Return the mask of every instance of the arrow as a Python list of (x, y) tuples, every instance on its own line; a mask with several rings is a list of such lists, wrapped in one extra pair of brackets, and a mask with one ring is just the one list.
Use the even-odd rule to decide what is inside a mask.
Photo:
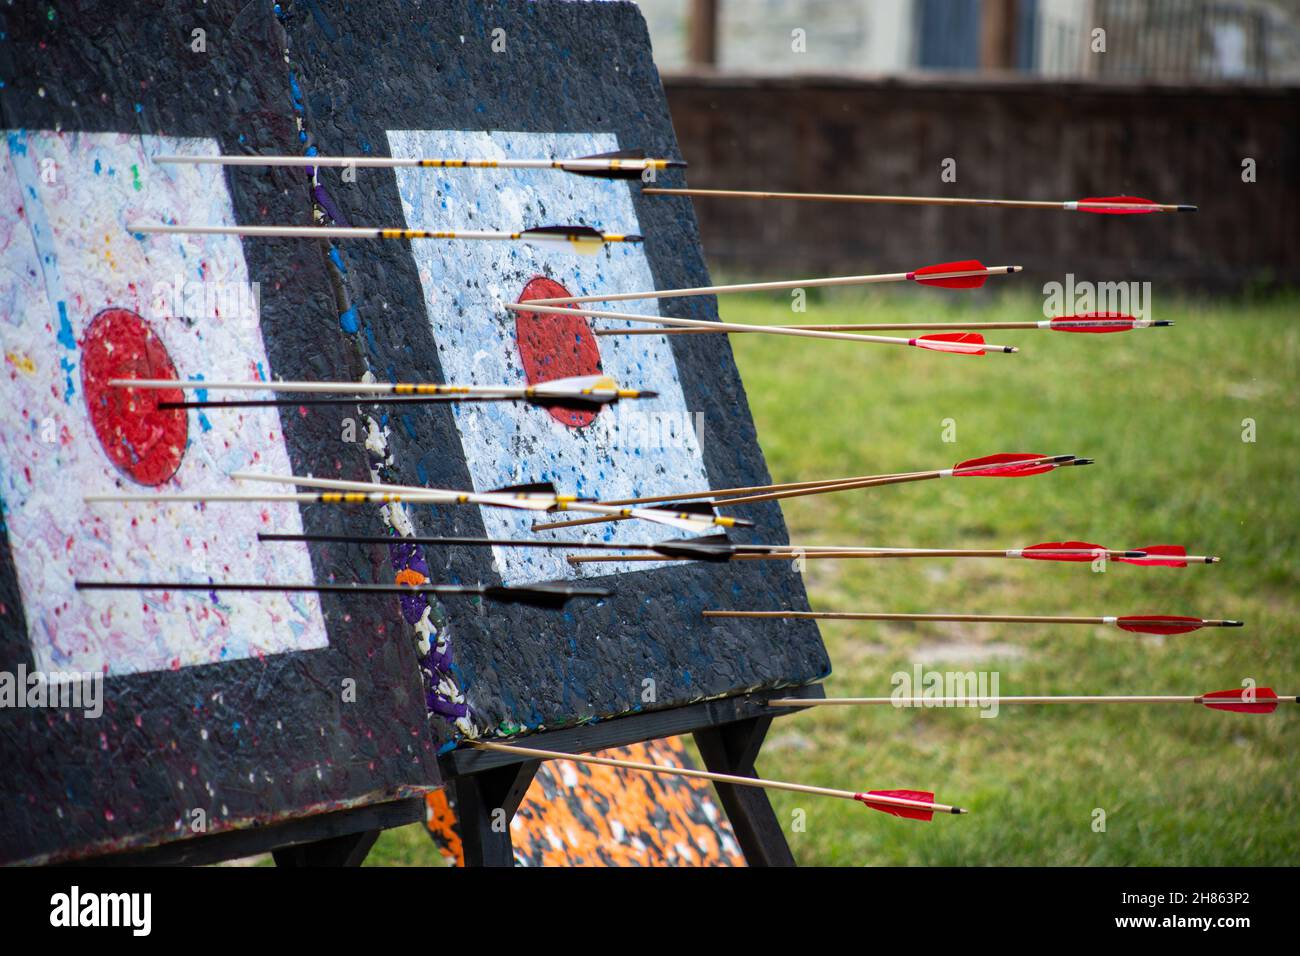
[(927, 614), (850, 612), (705, 610), (701, 613), (707, 618), (776, 618), (932, 622), (983, 622), (1111, 625), (1130, 632), (1165, 635), (1180, 634), (1210, 627), (1243, 627), (1245, 622), (1233, 620), (1219, 620), (1173, 615), (1100, 616), (1096, 617), (1015, 615)]
[[(1048, 456), (1022, 453), (1002, 453), (963, 461), (948, 469), (772, 485), (698, 491), (600, 502), (607, 505), (637, 505), (707, 498), (717, 507), (756, 503), (808, 495), (951, 477), (1023, 477), (1050, 471), (1058, 467), (1085, 466), (1093, 463), (1093, 459), (1067, 455)], [(590, 518), (566, 521), (534, 524), (533, 530), (549, 530), (616, 519)], [(739, 497), (718, 497), (738, 494)]]
[(494, 601), (558, 609), (574, 598), (602, 598), (611, 596), (613, 592), (606, 589), (580, 587), (561, 582), (551, 582), (520, 586), (474, 586), (421, 584), (315, 583), (185, 582), (153, 582), (74, 581), (76, 590), (119, 590), (281, 592), (311, 592), (349, 594), (398, 594), (477, 595)]
[(575, 251), (594, 248), (604, 243), (641, 243), (644, 237), (631, 234), (603, 233), (591, 227), (576, 225), (551, 225), (531, 228), (516, 232), (494, 231), (438, 231), (402, 228), (271, 225), (266, 226), (250, 225), (156, 224), (130, 223), (125, 228), (133, 234), (195, 234), (282, 238), (387, 239), (413, 240), (425, 239), (558, 242), (568, 242)]
[[(146, 494), (95, 494), (83, 496), (86, 503), (221, 503), (239, 502), (272, 503), (283, 502), (298, 503), (351, 504), (375, 503), (386, 504), (395, 503), (436, 504), (459, 503), (489, 503), (449, 498), (454, 492), (432, 492), (427, 493), (355, 492), (249, 494), (219, 493)], [(519, 504), (507, 505), (494, 501), (490, 503), (504, 507), (531, 508), (522, 495)], [(539, 506), (532, 510), (547, 510)], [(474, 496), (462, 495), (466, 500)]]
[(158, 402), (159, 409), (286, 406), (357, 403), (362, 395), (379, 395), (375, 402), (438, 401), (487, 401), (502, 400), (525, 401), (543, 406), (561, 403), (600, 405), (627, 399), (656, 398), (657, 392), (621, 388), (610, 376), (591, 375), (558, 379), (531, 386), (484, 385), (460, 385), (425, 383), (331, 382), (327, 381), (213, 382), (203, 380), (131, 379), (110, 379), (108, 385), (130, 389), (211, 390), (218, 391), (266, 391), (276, 393), (357, 393), (350, 398), (229, 401)]
[(691, 532), (703, 532), (715, 527), (752, 527), (753, 523), (746, 520), (716, 515), (708, 503), (679, 504), (672, 510), (608, 506), (575, 496), (557, 494), (552, 483), (544, 482), (507, 487), (488, 492), (459, 492), (400, 485), (247, 472), (232, 472), (230, 478), (320, 488), (353, 493), (401, 495), (403, 500), (425, 503), (475, 504), (538, 511), (572, 511), (643, 520)]
[(855, 194), (836, 194), (793, 192), (780, 192), (646, 187), (640, 191), (647, 195), (686, 196), (764, 200), (784, 200), (876, 204), (956, 206), (1050, 209), (1106, 214), (1137, 214), (1157, 212), (1196, 212), (1198, 206), (1187, 204), (1161, 204), (1145, 198), (1129, 196), (1093, 197), (1072, 201), (1046, 201)]
[(549, 169), (556, 169), (575, 174), (615, 179), (640, 179), (644, 171), (687, 167), (687, 162), (680, 160), (647, 157), (641, 149), (629, 149), (565, 159), (473, 159), (322, 156), (238, 155), (198, 156), (175, 155), (154, 157), (156, 164), (181, 164), (243, 166), (391, 168)]
[(718, 331), (734, 330), (748, 332), (882, 344), (913, 346), (932, 351), (983, 356), (987, 352), (1016, 353), (1018, 349), (1011, 346), (986, 344), (982, 334), (963, 332), (906, 338), (797, 329), (785, 326), (753, 325), (696, 320), (623, 313), (599, 310), (574, 309), (556, 306), (537, 306), (537, 300), (515, 303), (505, 303), (506, 308), (516, 312), (615, 319), (641, 323)]
[(301, 542), (531, 548), (615, 552), (655, 552), (647, 555), (580, 555), (567, 558), (572, 563), (632, 561), (659, 561), (665, 558), (722, 562), (733, 560), (784, 560), (795, 557), (818, 558), (860, 557), (987, 557), (1089, 562), (1101, 557), (1123, 563), (1154, 566), (1184, 567), (1191, 563), (1218, 563), (1219, 557), (1187, 556), (1182, 546), (1160, 545), (1140, 550), (1111, 550), (1082, 542), (1044, 543), (1021, 549), (994, 550), (895, 548), (882, 547), (739, 544), (731, 542), (725, 534), (647, 543), (591, 542), (520, 539), (375, 535), (258, 533), (260, 542)]
[[(1219, 556), (1187, 555), (1185, 547), (1180, 545), (1149, 545), (1126, 553), (1106, 552), (1107, 557), (1118, 562), (1143, 566), (1185, 567), (1193, 563), (1213, 564), (1221, 562)], [(1057, 560), (1090, 561), (1104, 551), (1100, 546), (1084, 542), (1071, 541), (1047, 543), (1030, 546), (1017, 556), (1037, 560)], [(1084, 556), (1074, 557), (1066, 555), (1071, 549)]]
[[(966, 330), (982, 332), (993, 330), (1046, 330), (1074, 333), (1115, 333), (1141, 328), (1174, 326), (1174, 321), (1141, 319), (1118, 312), (1090, 312), (1038, 321), (1002, 322), (938, 322), (871, 324), (860, 323), (781, 326), (790, 329), (835, 332), (850, 332), (862, 330), (882, 331), (891, 330), (895, 331)], [(716, 328), (623, 329), (602, 329), (595, 332), (597, 336), (676, 334), (688, 335), (713, 333), (732, 334), (745, 334), (748, 330), (734, 327), (727, 323), (708, 323)]]
[[(866, 559), (889, 558), (996, 558), (1045, 560), (1088, 563), (1100, 559), (1144, 566), (1185, 567), (1190, 563), (1216, 563), (1221, 559), (1210, 556), (1187, 556), (1182, 546), (1158, 545), (1149, 549), (1113, 550), (1083, 542), (1040, 543), (1020, 549), (944, 549), (832, 546), (768, 545), (733, 545), (730, 555), (715, 560)], [(631, 556), (576, 555), (566, 558), (572, 564), (624, 561), (653, 561), (662, 559), (654, 556)], [(577, 542), (566, 542), (567, 547), (586, 547)], [(602, 550), (616, 550), (624, 546), (612, 544)]]
[[(593, 295), (534, 299), (517, 305), (523, 311), (535, 306), (548, 306), (594, 302), (603, 302), (780, 290), (814, 287), (851, 286), (890, 282), (915, 281), (920, 284), (950, 288), (980, 288), (989, 276), (1006, 275), (1022, 271), (1024, 267), (1016, 265), (987, 267), (977, 260), (972, 259), (932, 265), (907, 272), (764, 282), (624, 293), (604, 293)], [(634, 318), (645, 320), (646, 316), (628, 316)]]
[[(504, 539), (486, 538), (361, 535), (299, 534), (258, 533), (258, 540), (271, 542), (286, 541), (327, 542), (363, 544), (394, 544), (487, 547), (517, 547), (521, 548), (652, 551), (663, 556), (716, 562), (729, 560), (737, 548), (756, 548), (761, 546), (751, 545), (733, 545), (724, 534), (687, 539), (670, 540), (653, 543), (631, 543), (556, 541), (533, 539)], [(648, 556), (644, 560), (663, 560), (660, 556)], [(639, 556), (627, 560), (643, 560)]]
[(530, 748), (485, 741), (467, 740), (468, 745), (480, 750), (511, 754), (537, 759), (560, 759), (583, 763), (707, 780), (719, 783), (833, 797), (857, 801), (873, 809), (910, 819), (931, 820), (934, 813), (965, 814), (967, 809), (936, 803), (932, 792), (908, 790), (879, 790), (856, 792), (736, 775), (726, 774), (648, 763)]
[(1300, 703), (1300, 697), (1293, 695), (1279, 695), (1270, 687), (1224, 690), (1197, 695), (1014, 696), (1004, 697), (931, 698), (918, 697), (830, 698), (821, 699), (783, 698), (767, 700), (768, 706), (865, 706), (891, 704), (898, 707), (983, 706), (1017, 704), (1199, 704), (1214, 710), (1247, 713), (1274, 713), (1279, 703)]

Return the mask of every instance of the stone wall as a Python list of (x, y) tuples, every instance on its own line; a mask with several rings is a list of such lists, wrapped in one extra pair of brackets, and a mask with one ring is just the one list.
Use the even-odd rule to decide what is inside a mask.
[[(1044, 281), (1072, 272), (1082, 280), (1160, 279), (1221, 291), (1300, 282), (1300, 202), (1296, 190), (1300, 161), (1300, 87), (1130, 85), (935, 76), (899, 78), (670, 75), (663, 80), (692, 186), (700, 187), (1068, 200), (1121, 193), (1200, 205), (1199, 213), (1121, 217), (1045, 211), (696, 199), (706, 254), (727, 273), (782, 275), (900, 270), (931, 262), (978, 256), (988, 264), (1019, 263)], [(1242, 182), (1242, 164), (1247, 157), (1256, 160), (1256, 182)], [(956, 160), (956, 182), (941, 181), (943, 161)]]

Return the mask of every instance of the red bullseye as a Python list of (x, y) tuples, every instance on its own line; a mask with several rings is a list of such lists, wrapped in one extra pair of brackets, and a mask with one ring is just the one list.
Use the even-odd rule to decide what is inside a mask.
[(181, 390), (139, 390), (108, 386), (108, 381), (118, 378), (177, 379), (175, 365), (162, 342), (138, 313), (117, 308), (101, 311), (88, 326), (82, 344), (82, 387), (93, 428), (107, 456), (122, 473), (142, 485), (157, 486), (168, 480), (178, 470), (186, 447), (188, 428), (187, 413), (183, 410), (158, 410), (158, 403), (184, 401)]
[[(585, 317), (524, 312), (515, 312), (516, 338), (528, 384), (535, 385), (557, 379), (597, 374), (602, 371), (598, 346)], [(565, 297), (572, 294), (556, 281), (538, 276), (529, 281), (517, 301), (521, 303), (536, 299)], [(597, 410), (573, 406), (556, 405), (549, 408), (550, 414), (558, 421), (571, 428), (579, 428), (590, 424), (596, 418)]]

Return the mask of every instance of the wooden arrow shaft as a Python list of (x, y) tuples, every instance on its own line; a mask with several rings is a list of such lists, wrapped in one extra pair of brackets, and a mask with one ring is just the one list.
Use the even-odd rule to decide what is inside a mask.
[[(794, 483), (783, 485), (755, 486), (748, 489), (726, 489), (605, 502), (607, 504), (648, 504), (652, 502), (677, 501), (713, 497), (716, 507), (725, 507), (813, 495), (955, 476), (960, 478), (967, 472), (986, 471), (1000, 466), (981, 466), (964, 470), (948, 469), (824, 481)], [(599, 523), (605, 520), (618, 520), (596, 517), (534, 524), (533, 530), (550, 530)], [(1004, 471), (1051, 462), (1052, 457), (1044, 457), (1008, 463), (1001, 466)], [(758, 493), (726, 497), (743, 491), (753, 491)]]
[[(947, 557), (952, 558), (1025, 558), (1030, 556), (1016, 550), (970, 549), (824, 548), (802, 548), (794, 546), (774, 546), (766, 553), (746, 553), (742, 551), (731, 556), (731, 561), (787, 561), (797, 559), (871, 559)], [(667, 557), (655, 555), (574, 555), (566, 559), (573, 564), (631, 561), (693, 560), (689, 557)], [(1123, 551), (1065, 550), (1037, 550), (1032, 554), (1056, 557), (1123, 558), (1128, 554)]]
[[(538, 759), (560, 759), (583, 763), (712, 781), (719, 783), (857, 800), (858, 793), (851, 791), (729, 774), (675, 767), (659, 764), (575, 754), (483, 741), (469, 740), (468, 744), (477, 749), (497, 752)], [(947, 805), (895, 797), (873, 795), (869, 797), (871, 803), (902, 808), (952, 813), (962, 811)]]
[(1195, 619), (1188, 621), (1173, 621), (1149, 615), (1113, 616), (1063, 616), (952, 614), (873, 612), (838, 612), (774, 610), (762, 611), (722, 610), (705, 610), (701, 614), (707, 618), (771, 618), (884, 621), (1036, 623), (1109, 625), (1121, 627), (1146, 624), (1154, 627), (1181, 626), (1193, 629), (1205, 627), (1241, 627), (1241, 621), (1214, 619)]
[(810, 201), (839, 203), (992, 207), (1065, 210), (1077, 205), (1096, 206), (1100, 208), (1170, 212), (1179, 211), (1177, 204), (1155, 204), (1114, 202), (1074, 204), (1063, 201), (1045, 201), (894, 195), (842, 194), (677, 188), (644, 187), (641, 193), (649, 195), (684, 196), (762, 200)]
[(751, 486), (736, 487), (632, 498), (603, 500), (602, 503), (614, 505), (627, 504), (647, 504), (669, 501), (680, 501), (731, 495), (740, 495), (820, 487), (826, 487), (863, 481), (870, 481), (929, 473), (931, 472), (910, 472), (859, 476)]
[[(836, 332), (850, 332), (867, 330), (894, 331), (931, 331), (1034, 330), (1048, 328), (1046, 324), (1034, 321), (1015, 321), (1011, 322), (945, 322), (893, 323), (888, 324), (868, 323), (792, 325), (780, 326), (791, 329)], [(620, 335), (685, 335), (717, 333), (728, 334), (747, 334), (750, 329), (724, 322), (712, 323), (718, 328), (619, 329), (599, 329), (594, 333), (601, 336)], [(1096, 321), (1092, 322), (1070, 323), (1056, 328), (1092, 328), (1129, 327), (1132, 323)]]
[[(996, 704), (1198, 704), (1208, 701), (1203, 695), (1131, 695), (1029, 696), (983, 697), (973, 693), (963, 700), (968, 703), (985, 705)], [(827, 698), (821, 699), (783, 698), (767, 700), (768, 705), (793, 707), (814, 706), (862, 706), (883, 705), (906, 706), (938, 706), (953, 702), (962, 702), (962, 698), (888, 697), (868, 697), (864, 698)], [(1242, 701), (1248, 703), (1270, 703), (1292, 699), (1269, 696)], [(1212, 703), (1232, 703), (1234, 698), (1207, 698)]]
[[(516, 312), (622, 320), (638, 323), (719, 331), (719, 322), (624, 313), (603, 310), (579, 309), (538, 304), (538, 299), (519, 303), (507, 303), (505, 307)], [(776, 335), (904, 346), (911, 346), (917, 344), (911, 339), (898, 337), (818, 331), (782, 326), (746, 325), (728, 322), (724, 330), (734, 330)], [(1015, 347), (984, 343), (972, 343), (970, 348), (991, 352), (1015, 352)]]
[[(906, 281), (915, 274), (908, 272), (897, 273), (786, 280), (624, 293), (614, 293), (558, 298), (541, 298), (522, 303), (520, 307), (570, 305), (580, 303), (621, 301), (765, 291), (775, 291), (802, 288), (851, 286)], [(995, 266), (984, 269), (922, 275), (925, 280), (979, 276), (1007, 275), (1020, 270), (1021, 266)], [(614, 312), (613, 317), (645, 320), (646, 316), (625, 316)]]
[(1104, 624), (1113, 623), (1113, 618), (1090, 616), (992, 615), (962, 614), (844, 612), (784, 611), (705, 610), (701, 613), (707, 618), (770, 618), (893, 621), (940, 622), (1054, 623), (1061, 624)]
[[(942, 477), (938, 472), (926, 473), (917, 473), (814, 484), (808, 487), (715, 499), (715, 506), (722, 507), (758, 503), (817, 494), (851, 490)], [(551, 530), (569, 527), (600, 523), (607, 520), (620, 520), (598, 517), (541, 523), (534, 526), (534, 530)], [(659, 501), (685, 500), (686, 496), (658, 496)], [(689, 497), (700, 498), (721, 494), (725, 492), (711, 492), (707, 494), (696, 494)]]

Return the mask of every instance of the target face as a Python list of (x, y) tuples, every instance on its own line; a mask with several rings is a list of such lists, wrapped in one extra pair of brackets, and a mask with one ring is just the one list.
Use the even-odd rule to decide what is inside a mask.
[(158, 402), (181, 398), (180, 391), (130, 392), (107, 384), (114, 377), (257, 379), (268, 376), (255, 295), (238, 237), (131, 237), (123, 227), (128, 222), (192, 221), (234, 224), (225, 178), (198, 167), (154, 165), (154, 154), (219, 151), (213, 140), (115, 134), (9, 131), (6, 175), (0, 179), (0, 201), (13, 213), (0, 222), (0, 291), (0, 345), (4, 358), (3, 392), (9, 420), (0, 434), (0, 496), (35, 662), (43, 670), (131, 674), (326, 646), (325, 629), (317, 596), (133, 592), (74, 592), (74, 580), (313, 580), (306, 548), (258, 549), (255, 535), (262, 530), (302, 530), (296, 504), (131, 505), (83, 503), (87, 493), (233, 491), (226, 473), (246, 466), (279, 473), (291, 470), (275, 409), (207, 415), (157, 409)]
[[(560, 295), (654, 289), (655, 282), (641, 245), (610, 244), (587, 256), (551, 244), (426, 241), (411, 246), (443, 374), (448, 383), (523, 384), (604, 370), (624, 387), (654, 390), (660, 397), (589, 410), (520, 408), (508, 403), (457, 406), (453, 411), (475, 491), (528, 481), (551, 480), (561, 492), (615, 499), (701, 489), (709, 485), (691, 412), (684, 399), (672, 350), (664, 336), (596, 337), (585, 318), (511, 312), (504, 304)], [(628, 183), (545, 170), (395, 170), (406, 223), (415, 228), (513, 229), (542, 224), (591, 225), (611, 232), (640, 233)], [(393, 157), (563, 158), (619, 149), (612, 134), (434, 130), (388, 130), (389, 149)], [(661, 562), (570, 566), (561, 551), (497, 548), (494, 561), (506, 584), (649, 570)], [(637, 520), (591, 525), (552, 533), (557, 539), (650, 542), (678, 536), (674, 530)], [(488, 537), (527, 537), (537, 515), (484, 507), (482, 518)], [(654, 300), (618, 302), (616, 311), (658, 315)], [(592, 320), (602, 328), (632, 327), (633, 323)]]

